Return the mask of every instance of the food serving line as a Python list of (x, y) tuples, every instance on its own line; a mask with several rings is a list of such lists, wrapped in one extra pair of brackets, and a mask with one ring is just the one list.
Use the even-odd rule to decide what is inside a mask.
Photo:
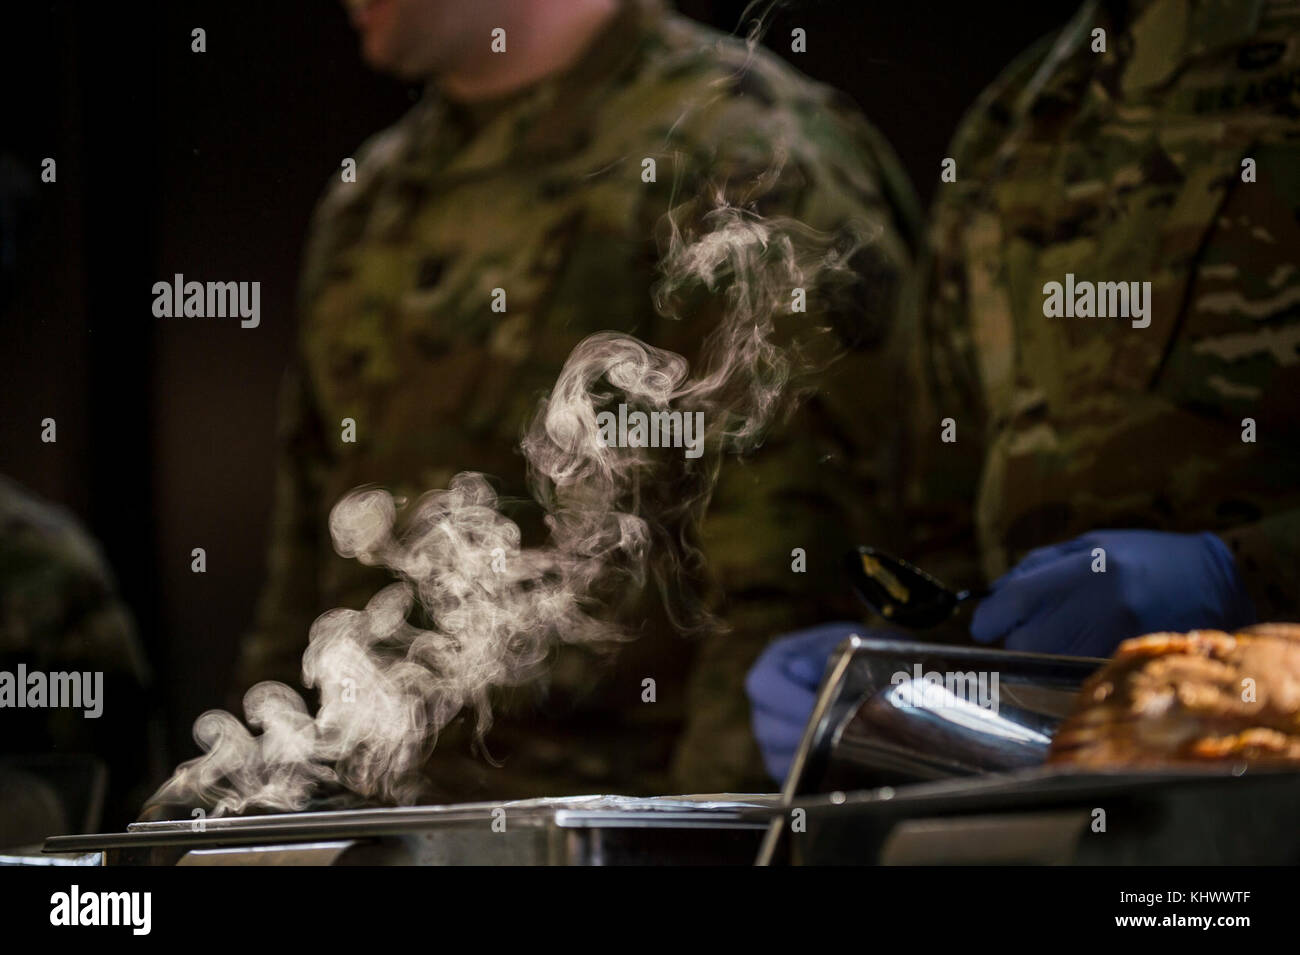
[(1294, 822), (1300, 799), (1300, 772), (1259, 770), (1228, 762), (1190, 769), (1104, 770), (1044, 764), (1053, 731), (1075, 700), (1080, 686), (1104, 661), (850, 636), (832, 657), (784, 791), (778, 795), (719, 795), (642, 798), (600, 796), (134, 823), (126, 832), (49, 838), (43, 850), (58, 859), (108, 865), (418, 865), (507, 864), (541, 865), (1078, 863), (1083, 864), (1260, 864), (1300, 862), (1300, 829)]

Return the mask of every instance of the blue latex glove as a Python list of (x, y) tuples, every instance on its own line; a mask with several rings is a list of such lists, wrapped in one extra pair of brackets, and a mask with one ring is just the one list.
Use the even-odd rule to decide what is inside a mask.
[(851, 634), (867, 634), (861, 624), (836, 622), (796, 632), (778, 639), (769, 645), (750, 670), (746, 680), (746, 689), (751, 701), (753, 730), (759, 744), (767, 771), (778, 783), (784, 780), (814, 706), (816, 692), (830, 655), (836, 646)]
[[(1005, 637), (1007, 649), (1102, 657), (1109, 656), (1122, 640), (1152, 632), (1200, 629), (1234, 629), (1254, 622), (1256, 613), (1237, 573), (1233, 556), (1221, 539), (1210, 533), (1183, 534), (1130, 530), (1092, 531), (1068, 542), (1037, 549), (993, 585), (992, 592), (975, 610), (970, 629), (973, 639), (984, 644)], [(1105, 551), (1105, 572), (1094, 572), (1094, 548)]]

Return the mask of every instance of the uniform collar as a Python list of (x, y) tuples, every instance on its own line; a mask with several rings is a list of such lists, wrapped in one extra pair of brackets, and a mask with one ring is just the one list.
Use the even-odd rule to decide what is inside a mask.
[[(622, 0), (618, 9), (575, 62), (565, 70), (515, 92), (488, 100), (463, 103), (449, 100), (432, 80), (426, 84), (423, 100), (430, 126), (437, 125), (440, 137), (454, 130), (467, 143), (500, 119), (507, 116), (521, 128), (513, 152), (551, 151), (581, 144), (579, 131), (590, 117), (584, 105), (593, 90), (598, 90), (631, 64), (641, 52), (640, 39), (650, 32), (665, 14), (661, 0)], [(470, 159), (469, 164), (475, 166), (482, 164)]]

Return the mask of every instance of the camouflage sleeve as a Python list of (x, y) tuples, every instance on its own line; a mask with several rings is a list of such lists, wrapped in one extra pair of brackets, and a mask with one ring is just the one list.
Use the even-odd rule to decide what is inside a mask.
[[(816, 375), (790, 418), (774, 427), (756, 452), (723, 461), (714, 496), (701, 525), (702, 548), (721, 601), (717, 611), (729, 628), (704, 637), (687, 687), (687, 723), (673, 760), (674, 782), (685, 791), (770, 790), (752, 734), (743, 679), (766, 644), (787, 631), (829, 619), (862, 615), (839, 570), (845, 552), (859, 543), (891, 544), (890, 511), (883, 498), (885, 454), (894, 444), (899, 417), (891, 402), (898, 390), (886, 346), (912, 256), (918, 217), (909, 186), (888, 149), (856, 115), (830, 102), (802, 111), (797, 141), (779, 175), (760, 196), (727, 197), (748, 203), (762, 216), (788, 216), (825, 233), (861, 232), (869, 239), (852, 264), (858, 280), (849, 297), (833, 303), (809, 289), (807, 323), (838, 330), (846, 351), (824, 371)], [(773, 140), (760, 117), (746, 117), (743, 104), (708, 119), (731, 146), (702, 164), (713, 180), (752, 184), (769, 160)]]
[[(33, 671), (101, 673), (102, 681), (83, 705), (11, 709), (0, 712), (0, 735), (7, 758), (28, 754), (97, 757), (107, 765), (107, 787), (104, 797), (104, 824), (114, 828), (132, 819), (157, 767), (150, 726), (154, 718), (150, 668), (132, 616), (118, 594), (114, 577), (98, 547), (69, 513), (31, 495), (10, 480), (0, 476), (0, 669), (12, 671), (21, 663)], [(93, 718), (86, 718), (87, 709), (96, 711)]]
[(97, 547), (68, 513), (28, 494), (15, 483), (0, 476), (0, 606), (5, 610), (0, 623), (0, 653), (8, 660), (21, 660), (35, 668), (54, 670), (68, 668), (101, 670), (137, 687), (149, 684), (149, 669), (131, 617), (118, 596), (113, 579)]
[(1300, 607), (1300, 459), (1295, 452), (1295, 437), (1300, 431), (1300, 362), (1300, 271), (1295, 264), (1300, 242), (1300, 134), (1287, 127), (1273, 127), (1259, 133), (1240, 151), (1257, 161), (1258, 180), (1246, 182), (1236, 175), (1211, 230), (1199, 247), (1180, 332), (1170, 348), (1161, 377), (1161, 390), (1176, 402), (1218, 422), (1217, 440), (1180, 463), (1179, 478), (1196, 473), (1208, 508), (1210, 526), (1233, 550), (1241, 576), (1261, 621), (1295, 620)]
[(913, 282), (905, 289), (907, 311), (916, 318), (900, 328), (893, 342), (898, 363), (904, 370), (902, 413), (906, 421), (901, 437), (898, 497), (909, 531), (899, 554), (954, 586), (976, 586), (980, 577), (978, 553), (973, 543), (975, 535), (974, 507), (986, 448), (986, 411), (963, 315), (971, 295), (961, 257), (959, 230), (968, 206), (953, 196), (938, 203), (927, 245)]
[[(974, 587), (984, 583), (976, 540), (975, 504), (986, 455), (989, 418), (980, 361), (997, 357), (997, 343), (977, 342), (972, 332), (971, 309), (984, 309), (993, 314), (1010, 314), (998, 277), (981, 268), (993, 258), (971, 254), (972, 249), (995, 239), (995, 230), (985, 227), (997, 213), (985, 188), (1000, 145), (1006, 140), (1016, 101), (1049, 55), (1056, 39), (1054, 35), (1042, 38), (1009, 64), (997, 80), (984, 90), (960, 123), (945, 155), (952, 163), (950, 177), (941, 177), (914, 281), (906, 287), (906, 311), (916, 320), (900, 324), (894, 343), (898, 363), (904, 370), (904, 412), (907, 423), (902, 430), (898, 495), (909, 531), (901, 554), (953, 586)], [(965, 642), (964, 621), (956, 618), (951, 625), (930, 633), (928, 639)]]
[(231, 691), (236, 701), (251, 684), (268, 678), (296, 685), (300, 679), (300, 662), (310, 625), (321, 610), (316, 563), (321, 544), (318, 536), (324, 532), (325, 509), (319, 479), (325, 449), (309, 387), (300, 365), (290, 367), (283, 382), (279, 411), (278, 454), (268, 561), (268, 579), (257, 608), (253, 628), (242, 641)]

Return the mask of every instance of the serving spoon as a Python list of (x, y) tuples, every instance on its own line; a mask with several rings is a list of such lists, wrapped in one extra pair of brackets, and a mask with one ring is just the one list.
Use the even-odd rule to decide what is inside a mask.
[(902, 559), (867, 546), (860, 546), (846, 557), (845, 564), (855, 592), (868, 606), (891, 622), (912, 629), (926, 629), (936, 626), (951, 617), (962, 603), (987, 597), (990, 591), (986, 589), (953, 590), (928, 573)]

